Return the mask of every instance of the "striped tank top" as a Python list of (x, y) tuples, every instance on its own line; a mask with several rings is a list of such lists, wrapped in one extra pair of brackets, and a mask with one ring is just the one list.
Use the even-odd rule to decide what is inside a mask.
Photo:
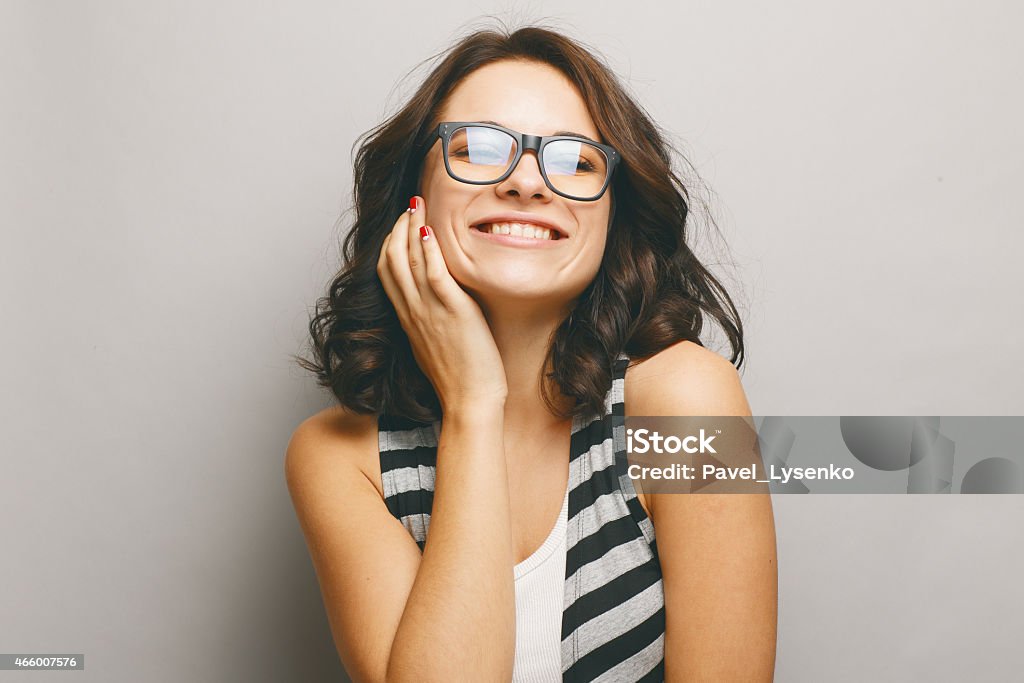
[[(620, 353), (613, 366), (612, 383), (605, 396), (604, 414), (573, 417), (570, 452), (566, 561), (561, 632), (562, 681), (570, 682), (605, 682), (664, 681), (665, 606), (662, 578), (653, 525), (640, 503), (626, 469), (624, 410), (624, 386), (628, 357)], [(429, 424), (386, 415), (378, 415), (378, 440), (383, 489), (388, 510), (404, 525), (422, 551), (426, 543), (433, 499), (437, 445), (440, 433), (440, 420)]]

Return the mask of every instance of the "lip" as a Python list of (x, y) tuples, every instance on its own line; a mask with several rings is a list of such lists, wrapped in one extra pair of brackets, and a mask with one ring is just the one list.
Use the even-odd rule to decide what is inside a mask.
[[(471, 230), (482, 235), (498, 237), (489, 233), (484, 233), (476, 229), (475, 226), (491, 223), (518, 223), (529, 224), (549, 229), (559, 235), (559, 240), (542, 240), (546, 241), (558, 241), (569, 238), (567, 231), (551, 221), (536, 215), (527, 213), (511, 212), (483, 217), (470, 225)], [(532, 238), (516, 238), (517, 243), (528, 240)]]

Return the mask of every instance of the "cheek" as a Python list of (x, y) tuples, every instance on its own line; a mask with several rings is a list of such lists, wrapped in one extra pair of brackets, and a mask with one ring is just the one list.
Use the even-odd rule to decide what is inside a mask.
[(598, 226), (595, 226), (595, 236), (588, 248), (588, 257), (587, 262), (592, 275), (596, 275), (599, 270), (604, 259), (608, 243), (608, 230), (606, 223), (602, 223)]
[(606, 240), (602, 237), (594, 241), (593, 247), (589, 253), (588, 264), (593, 275), (597, 273), (603, 260), (606, 246)]
[(590, 238), (589, 241), (588, 249), (596, 253), (596, 258), (600, 260), (606, 247), (609, 235), (609, 224), (610, 215), (607, 207), (602, 207), (602, 210), (596, 210), (592, 216), (588, 216), (585, 224), (587, 233)]
[(431, 169), (424, 172), (420, 182), (421, 194), (426, 202), (428, 221), (432, 220), (438, 223), (437, 227), (443, 227), (447, 221), (462, 213), (464, 208), (473, 195), (476, 188), (453, 180), (442, 168), (440, 172), (436, 169)]
[(419, 183), (419, 193), (427, 203), (428, 215), (434, 206), (440, 207), (448, 193), (447, 181), (451, 180), (443, 168), (438, 168), (440, 161), (436, 154), (429, 154), (425, 160)]

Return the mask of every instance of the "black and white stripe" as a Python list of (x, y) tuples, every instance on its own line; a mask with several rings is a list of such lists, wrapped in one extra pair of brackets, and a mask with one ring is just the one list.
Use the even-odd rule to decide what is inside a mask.
[[(624, 382), (628, 358), (623, 354), (615, 361), (612, 385), (606, 395), (604, 415), (573, 419), (570, 454), (566, 570), (561, 642), (563, 681), (600, 681), (605, 682), (662, 681), (664, 677), (665, 603), (653, 525), (640, 504), (626, 470), (624, 422)], [(381, 415), (378, 420), (378, 442), (386, 506), (423, 549), (429, 528), (440, 422), (427, 425)]]

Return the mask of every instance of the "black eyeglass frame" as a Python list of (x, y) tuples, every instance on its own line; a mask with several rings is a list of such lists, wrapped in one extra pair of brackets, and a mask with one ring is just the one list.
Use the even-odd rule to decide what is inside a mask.
[[(493, 124), (477, 122), (443, 122), (438, 125), (437, 135), (442, 141), (444, 163), (449, 176), (460, 182), (477, 185), (489, 185), (501, 182), (510, 176), (517, 167), (525, 150), (533, 150), (538, 157), (538, 167), (547, 187), (558, 195), (571, 200), (588, 202), (600, 199), (608, 188), (621, 156), (613, 147), (576, 136), (539, 136), (526, 134)], [(449, 165), (448, 150), (452, 135), (461, 128), (469, 126), (489, 128), (501, 131), (511, 136), (517, 143), (517, 152), (505, 173), (495, 180), (485, 181), (477, 181), (465, 180), (456, 176)], [(560, 140), (570, 140), (594, 146), (603, 151), (608, 161), (608, 167), (605, 180), (600, 190), (593, 197), (581, 198), (567, 194), (555, 188), (549, 179), (544, 168), (542, 150), (548, 143)]]

